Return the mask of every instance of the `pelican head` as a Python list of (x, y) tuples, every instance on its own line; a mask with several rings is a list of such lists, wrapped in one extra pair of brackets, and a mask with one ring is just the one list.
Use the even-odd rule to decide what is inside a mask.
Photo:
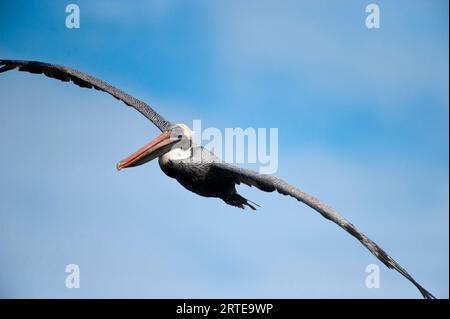
[(117, 163), (116, 167), (119, 171), (123, 168), (138, 166), (146, 163), (160, 156), (160, 162), (165, 162), (169, 160), (178, 160), (186, 158), (191, 155), (192, 137), (192, 132), (186, 124), (175, 124), (170, 126), (167, 130), (150, 142), (125, 159)]

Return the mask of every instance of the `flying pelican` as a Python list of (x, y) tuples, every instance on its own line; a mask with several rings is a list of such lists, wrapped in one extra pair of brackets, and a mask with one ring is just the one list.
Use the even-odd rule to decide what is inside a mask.
[(146, 103), (135, 98), (101, 80), (72, 68), (64, 66), (33, 61), (11, 60), (0, 60), (0, 73), (15, 69), (22, 71), (39, 74), (67, 82), (71, 81), (78, 86), (103, 91), (122, 101), (127, 105), (133, 107), (158, 127), (162, 134), (117, 164), (117, 170), (141, 165), (158, 157), (160, 167), (166, 175), (177, 180), (185, 188), (199, 195), (207, 197), (214, 197), (222, 199), (226, 204), (241, 208), (248, 207), (255, 210), (258, 205), (243, 197), (237, 193), (235, 186), (242, 183), (250, 186), (254, 186), (263, 191), (268, 192), (276, 191), (284, 195), (288, 195), (307, 205), (329, 220), (335, 223), (361, 242), (367, 249), (389, 268), (396, 270), (418, 288), (423, 297), (427, 299), (436, 299), (433, 295), (424, 288), (401, 266), (380, 247), (334, 210), (298, 188), (274, 176), (262, 174), (225, 163), (206, 149), (193, 143), (192, 131), (185, 124), (172, 124), (161, 116)]

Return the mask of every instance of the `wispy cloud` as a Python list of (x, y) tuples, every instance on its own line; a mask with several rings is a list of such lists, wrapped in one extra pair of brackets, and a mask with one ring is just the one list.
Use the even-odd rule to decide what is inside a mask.
[[(431, 6), (426, 2), (420, 2), (406, 11), (387, 2), (380, 2), (383, 25), (380, 30), (369, 30), (364, 26), (365, 13), (365, 1), (353, 1), (345, 5), (323, 1), (311, 3), (301, 2), (286, 2), (282, 4), (275, 1), (245, 1), (211, 6), (211, 12), (214, 16), (214, 24), (218, 29), (217, 42), (220, 61), (224, 64), (225, 84), (240, 95), (253, 94), (252, 86), (262, 74), (288, 74), (289, 81), (300, 90), (306, 83), (325, 94), (335, 94), (349, 98), (362, 97), (368, 99), (367, 103), (354, 106), (360, 108), (374, 108), (380, 112), (386, 112), (390, 115), (407, 110), (409, 104), (421, 95), (426, 95), (431, 99), (436, 99), (438, 107), (448, 110), (448, 31), (440, 28), (440, 24), (429, 19), (443, 8)], [(322, 107), (333, 109), (335, 105), (325, 105)], [(422, 28), (423, 23), (427, 23), (428, 29)]]

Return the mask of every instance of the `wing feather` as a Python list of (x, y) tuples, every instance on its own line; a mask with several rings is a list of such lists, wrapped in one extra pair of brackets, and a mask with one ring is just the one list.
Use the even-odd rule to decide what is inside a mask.
[(72, 68), (60, 65), (46, 63), (34, 61), (10, 60), (0, 60), (0, 73), (12, 70), (17, 68), (21, 71), (37, 74), (43, 74), (51, 78), (57, 79), (66, 82), (72, 82), (77, 85), (84, 88), (93, 88), (107, 93), (119, 100), (123, 101), (125, 104), (134, 108), (157, 126), (161, 131), (165, 131), (171, 124), (147, 104), (97, 78)]
[(228, 177), (233, 178), (236, 184), (245, 184), (249, 186), (254, 186), (263, 191), (270, 192), (276, 191), (284, 195), (290, 196), (307, 205), (319, 213), (327, 219), (335, 223), (361, 242), (367, 249), (389, 268), (396, 270), (416, 286), (425, 299), (434, 299), (435, 297), (418, 283), (413, 277), (378, 245), (364, 234), (358, 230), (355, 226), (334, 210), (316, 198), (274, 176), (262, 174), (246, 169), (237, 167), (223, 162), (213, 162), (213, 169), (220, 170), (222, 175), (228, 175)]

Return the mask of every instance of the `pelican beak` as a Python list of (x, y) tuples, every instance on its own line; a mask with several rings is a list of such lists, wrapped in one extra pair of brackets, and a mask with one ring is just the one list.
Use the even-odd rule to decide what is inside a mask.
[(166, 131), (150, 142), (122, 161), (118, 162), (116, 166), (117, 170), (121, 170), (123, 168), (131, 167), (141, 165), (158, 157), (169, 151), (174, 143), (178, 142), (180, 139), (171, 136), (171, 131)]

